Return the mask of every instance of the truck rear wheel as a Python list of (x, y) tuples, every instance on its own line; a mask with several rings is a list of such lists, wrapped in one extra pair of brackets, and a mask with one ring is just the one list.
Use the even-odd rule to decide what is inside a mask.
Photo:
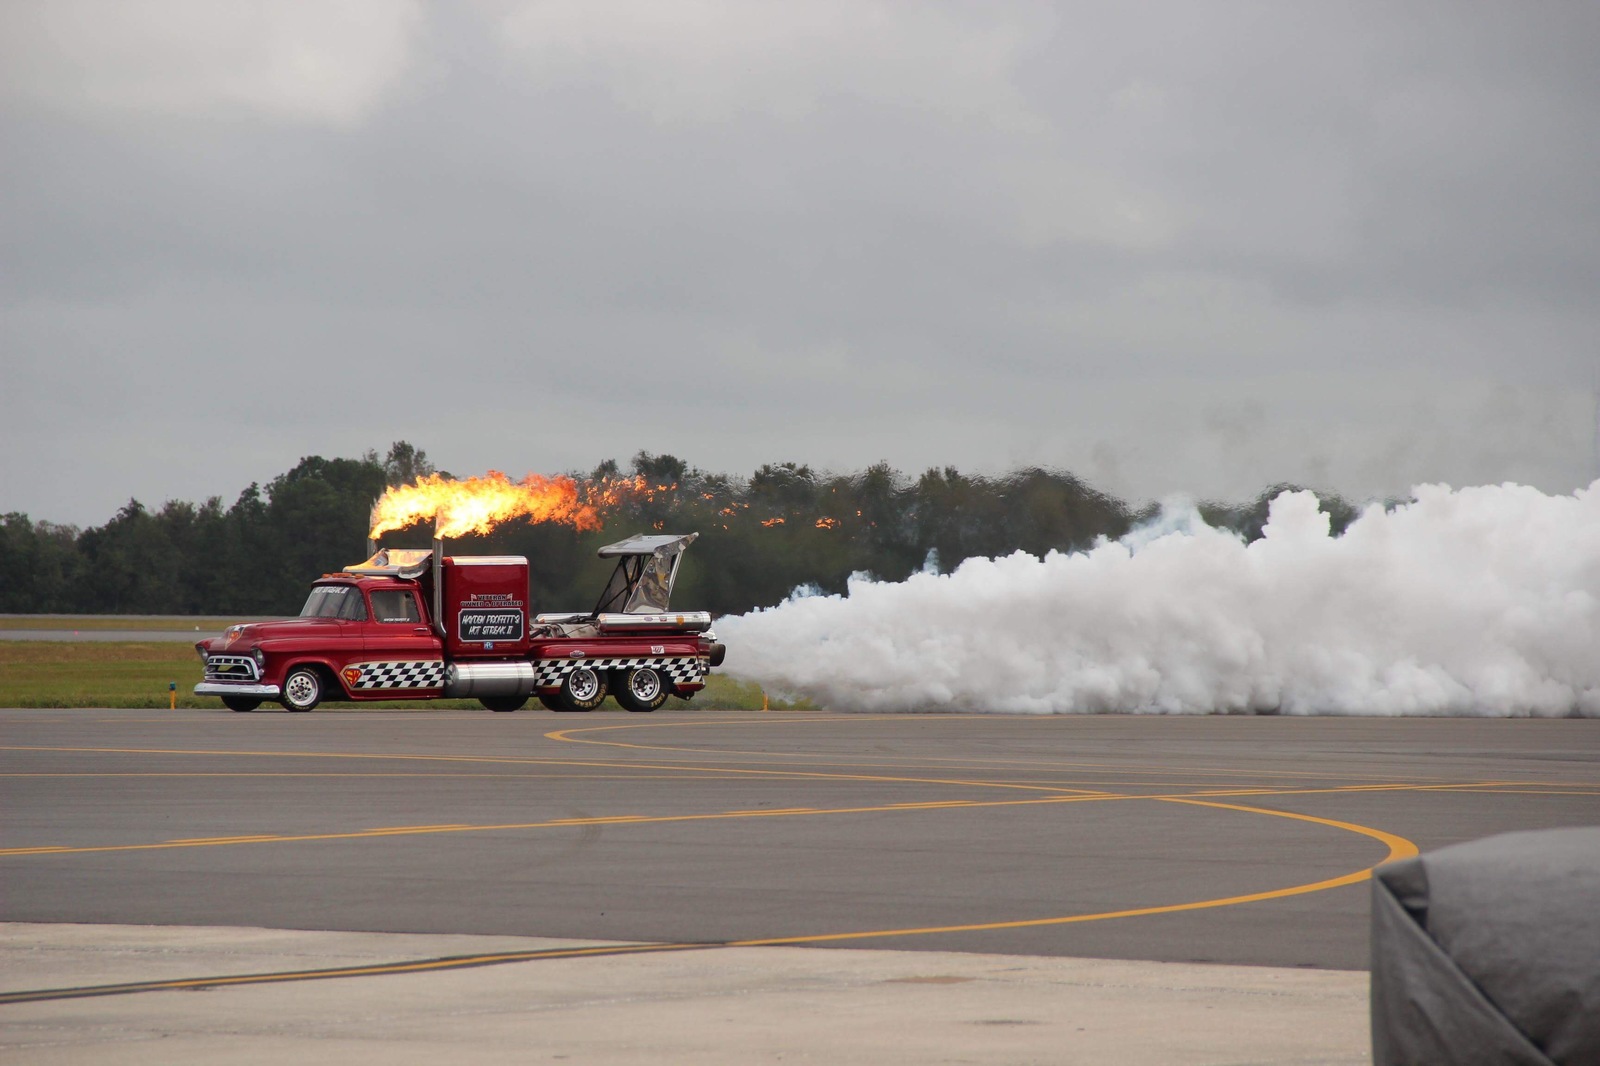
[(568, 710), (559, 695), (549, 695), (540, 693), (537, 697), (539, 701), (546, 709), (556, 712), (563, 712)]
[(493, 712), (514, 712), (522, 708), (527, 703), (527, 695), (520, 696), (490, 696), (480, 697), (480, 702), (484, 707)]
[(569, 711), (589, 711), (599, 706), (605, 699), (607, 692), (604, 678), (594, 670), (588, 667), (580, 667), (569, 672), (562, 683), (561, 692), (561, 699), (565, 709)]
[(664, 703), (669, 693), (659, 671), (650, 667), (640, 667), (625, 671), (615, 694), (617, 702), (630, 712), (652, 712)]
[(324, 686), (323, 679), (316, 669), (308, 666), (301, 666), (291, 671), (285, 680), (282, 691), (282, 703), (290, 712), (309, 712), (322, 700)]

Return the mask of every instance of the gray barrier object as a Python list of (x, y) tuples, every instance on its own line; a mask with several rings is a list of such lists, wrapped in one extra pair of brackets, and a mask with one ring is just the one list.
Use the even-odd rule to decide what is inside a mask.
[(1600, 1066), (1600, 828), (1575, 828), (1513, 833), (1449, 847), (1377, 868), (1373, 877), (1371, 929), (1371, 1023), (1374, 1066)]

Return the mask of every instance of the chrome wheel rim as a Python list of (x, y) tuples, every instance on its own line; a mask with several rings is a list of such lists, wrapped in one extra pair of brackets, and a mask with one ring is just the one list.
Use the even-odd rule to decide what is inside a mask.
[(599, 687), (599, 680), (594, 671), (586, 668), (574, 671), (571, 675), (568, 683), (569, 691), (572, 697), (580, 701), (586, 701), (593, 698), (597, 694)]
[(655, 669), (643, 668), (632, 672), (629, 679), (629, 687), (633, 696), (639, 700), (647, 702), (655, 699), (661, 690), (661, 680)]
[(315, 698), (317, 691), (316, 683), (310, 676), (304, 673), (298, 673), (289, 679), (286, 688), (286, 695), (290, 702), (296, 706), (305, 705)]

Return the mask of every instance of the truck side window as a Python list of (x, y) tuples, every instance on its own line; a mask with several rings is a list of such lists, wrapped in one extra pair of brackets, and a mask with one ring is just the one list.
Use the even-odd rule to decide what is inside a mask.
[(370, 594), (374, 616), (379, 623), (419, 623), (420, 618), (414, 597), (409, 591), (399, 590), (374, 590)]
[(349, 594), (345, 596), (338, 617), (343, 620), (362, 621), (366, 620), (368, 616), (364, 600), (359, 589), (353, 587)]

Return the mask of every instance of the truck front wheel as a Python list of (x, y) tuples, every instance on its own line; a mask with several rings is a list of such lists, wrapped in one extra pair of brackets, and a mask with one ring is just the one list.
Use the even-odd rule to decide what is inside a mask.
[(651, 667), (641, 667), (626, 671), (615, 694), (618, 703), (631, 712), (653, 712), (665, 702), (668, 692), (659, 672)]
[(290, 712), (309, 712), (321, 701), (323, 694), (323, 680), (317, 671), (311, 667), (301, 666), (291, 671), (285, 680), (282, 691), (282, 703)]
[(224, 696), (222, 701), (226, 707), (235, 712), (252, 712), (262, 703), (261, 699), (238, 696)]
[(607, 693), (604, 678), (594, 670), (587, 667), (582, 667), (573, 670), (566, 675), (561, 688), (561, 699), (566, 711), (589, 711), (599, 706), (605, 699)]

